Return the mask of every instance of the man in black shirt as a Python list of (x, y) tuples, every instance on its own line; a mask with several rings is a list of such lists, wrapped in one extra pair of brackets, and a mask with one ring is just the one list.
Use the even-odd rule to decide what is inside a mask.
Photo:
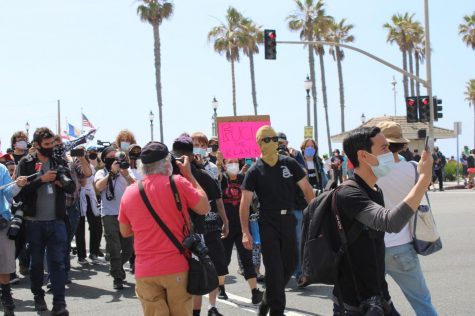
[(391, 302), (385, 277), (385, 255), (384, 232), (399, 232), (413, 215), (417, 209), (431, 180), (432, 174), (432, 156), (427, 151), (423, 152), (419, 166), (419, 180), (403, 201), (393, 209), (385, 209), (384, 204), (383, 194), (376, 184), (378, 178), (388, 174), (394, 164), (394, 158), (388, 148), (388, 143), (379, 128), (362, 128), (350, 133), (343, 143), (345, 152), (355, 168), (355, 176), (349, 184), (343, 184), (342, 188), (337, 192), (337, 207), (340, 213), (343, 226), (347, 233), (356, 221), (363, 225), (362, 231), (348, 249), (352, 266), (344, 255), (340, 266), (338, 282), (333, 291), (335, 304), (334, 315), (342, 315), (338, 297), (343, 300), (346, 315), (357, 316), (365, 314), (368, 301), (373, 301), (387, 310), (384, 315), (399, 316)]
[(249, 208), (255, 191), (260, 202), (259, 226), (263, 259), (266, 271), (265, 283), (266, 287), (264, 298), (259, 309), (259, 315), (267, 315), (270, 308), (270, 316), (282, 316), (285, 308), (285, 287), (295, 269), (297, 257), (295, 218), (291, 212), (294, 208), (294, 204), (297, 184), (304, 193), (306, 201), (310, 202), (314, 195), (305, 173), (295, 159), (278, 154), (277, 150), (278, 144), (278, 138), (274, 130), (269, 126), (263, 126), (257, 131), (256, 140), (261, 150), (261, 158), (250, 168), (245, 177), (242, 187), (242, 195), (240, 209), (240, 218), (243, 236), (243, 244), (246, 249), (252, 250), (253, 239), (249, 231)]

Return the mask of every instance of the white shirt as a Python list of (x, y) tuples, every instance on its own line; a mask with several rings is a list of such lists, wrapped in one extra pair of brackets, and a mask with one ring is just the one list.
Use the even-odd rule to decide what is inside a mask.
[(331, 167), (331, 159), (329, 158), (324, 161), (324, 166), (323, 166), (325, 171), (328, 172), (330, 171)]
[[(411, 190), (415, 184), (416, 175), (415, 171), (415, 167), (412, 163), (405, 161), (399, 161), (395, 166), (393, 170), (387, 175), (378, 179), (377, 184), (383, 191), (385, 206), (386, 208), (391, 209), (403, 201), (403, 200)], [(412, 242), (412, 238), (409, 227), (407, 223), (404, 228), (398, 233), (385, 233), (385, 243), (386, 247), (394, 247)]]

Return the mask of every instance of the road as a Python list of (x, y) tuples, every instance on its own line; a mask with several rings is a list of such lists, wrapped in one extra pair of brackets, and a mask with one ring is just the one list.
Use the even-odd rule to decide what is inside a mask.
[[(420, 257), (421, 263), (427, 283), (431, 291), (433, 301), (440, 315), (473, 315), (472, 301), (475, 290), (475, 246), (473, 242), (475, 238), (475, 191), (452, 190), (450, 191), (429, 193), (433, 206), (434, 213), (442, 236), (443, 248), (440, 252), (427, 257)], [(128, 273), (126, 288), (121, 291), (112, 290), (112, 278), (107, 274), (108, 268), (107, 263), (79, 265), (73, 256), (71, 276), (74, 282), (67, 286), (66, 294), (68, 307), (71, 315), (98, 315), (102, 316), (141, 315), (142, 311), (134, 292), (134, 276)], [(328, 286), (312, 285), (302, 290), (296, 288), (293, 278), (287, 286), (287, 315), (331, 315), (332, 304), (329, 298), (332, 289)], [(226, 287), (230, 300), (218, 302), (218, 309), (225, 315), (255, 315), (257, 310), (250, 302), (250, 291), (242, 276), (238, 275), (235, 255), (230, 266), (230, 275), (226, 277)], [(23, 278), (19, 284), (13, 286), (17, 315), (49, 315), (48, 312), (38, 313), (33, 310), (33, 298), (29, 288), (28, 278)], [(415, 315), (396, 284), (388, 277), (391, 295), (401, 315)], [(203, 299), (202, 315), (207, 315), (207, 299)], [(46, 298), (49, 308), (52, 307), (52, 295), (47, 293)]]

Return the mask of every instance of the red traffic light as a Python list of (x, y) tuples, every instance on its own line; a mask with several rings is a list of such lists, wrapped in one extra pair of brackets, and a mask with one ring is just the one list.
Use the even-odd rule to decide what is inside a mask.
[(422, 102), (424, 105), (429, 105), (430, 103), (429, 99), (428, 98), (424, 98), (423, 97)]
[(414, 99), (407, 99), (407, 105), (412, 106), (414, 106), (416, 104), (416, 100)]
[(268, 37), (272, 40), (274, 40), (276, 37), (275, 33), (273, 32), (269, 32)]

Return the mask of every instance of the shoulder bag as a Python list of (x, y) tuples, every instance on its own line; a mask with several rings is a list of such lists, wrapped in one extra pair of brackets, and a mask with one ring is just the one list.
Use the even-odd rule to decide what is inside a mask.
[[(188, 275), (187, 292), (193, 295), (203, 295), (207, 294), (218, 287), (218, 276), (214, 266), (208, 255), (200, 255), (196, 257), (191, 255), (189, 251), (178, 240), (160, 218), (153, 208), (145, 192), (141, 179), (138, 183), (139, 192), (147, 208), (154, 219), (181, 254), (185, 256), (189, 265)], [(184, 220), (184, 229), (189, 236), (189, 231), (185, 217), (182, 211), (182, 204), (172, 175), (170, 178), (170, 183), (173, 193), (176, 205)]]

